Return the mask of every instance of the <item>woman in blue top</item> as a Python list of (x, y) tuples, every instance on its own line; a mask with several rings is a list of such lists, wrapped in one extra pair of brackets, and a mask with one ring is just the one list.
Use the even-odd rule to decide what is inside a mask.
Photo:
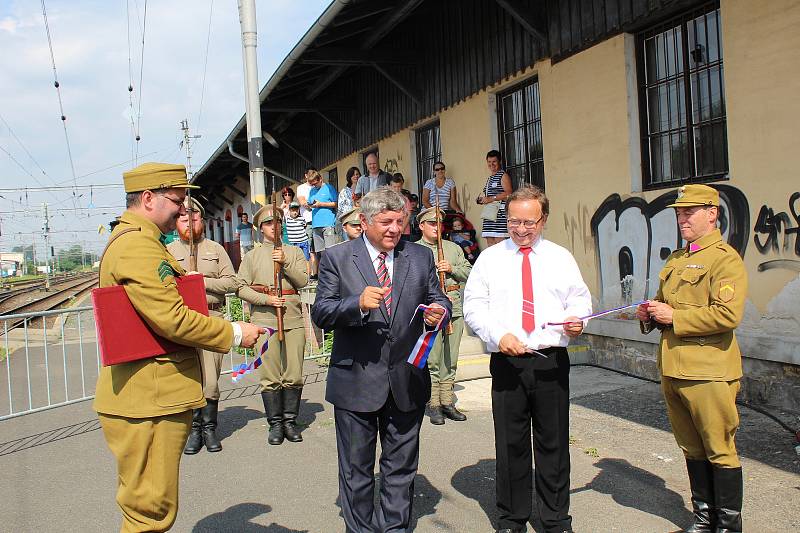
[(486, 155), (487, 166), (491, 174), (488, 178), (482, 195), (476, 199), (477, 203), (482, 205), (499, 202), (496, 220), (483, 219), (482, 236), (486, 239), (487, 245), (491, 246), (508, 238), (507, 223), (507, 217), (504, 200), (512, 193), (512, 183), (511, 178), (501, 165), (501, 153), (497, 150), (491, 150)]

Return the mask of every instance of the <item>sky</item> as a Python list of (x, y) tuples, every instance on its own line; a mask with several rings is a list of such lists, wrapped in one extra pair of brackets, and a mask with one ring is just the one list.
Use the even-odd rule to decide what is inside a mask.
[[(77, 188), (122, 183), (122, 171), (134, 167), (134, 160), (186, 163), (179, 121), (188, 118), (191, 134), (202, 136), (193, 143), (192, 168), (199, 169), (245, 113), (241, 38), (237, 0), (44, 0), (65, 120), (62, 124), (50, 50), (40, 0), (0, 1), (0, 251), (35, 242), (42, 252), (43, 202), (48, 204), (51, 242), (57, 250), (79, 242), (88, 250), (101, 251), (109, 235), (97, 231), (124, 210), (124, 193), (121, 187)], [(259, 88), (263, 86), (283, 59), (326, 8), (331, 0), (257, 0)], [(55, 186), (65, 188), (42, 192), (7, 189)], [(132, 140), (137, 129), (141, 139), (137, 144)], [(73, 158), (71, 166), (67, 141)]]

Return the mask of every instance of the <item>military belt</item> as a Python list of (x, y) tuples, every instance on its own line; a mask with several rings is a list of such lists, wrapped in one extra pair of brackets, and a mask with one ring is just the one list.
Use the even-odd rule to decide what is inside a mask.
[(452, 285), (446, 286), (445, 291), (446, 292), (450, 292), (457, 291), (461, 289), (461, 285), (459, 284), (455, 284), (457, 285)]
[[(258, 292), (271, 295), (277, 295), (277, 292), (275, 288), (262, 285), (251, 285), (250, 288)], [(297, 290), (291, 289), (281, 289), (281, 296), (294, 295), (298, 294)]]

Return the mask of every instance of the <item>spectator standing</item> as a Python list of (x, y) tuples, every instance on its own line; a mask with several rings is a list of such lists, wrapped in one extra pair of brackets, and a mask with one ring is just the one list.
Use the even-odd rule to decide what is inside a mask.
[(354, 200), (357, 206), (361, 198), (369, 192), (382, 186), (387, 185), (392, 176), (379, 168), (378, 163), (378, 156), (374, 153), (370, 153), (365, 160), (367, 171), (366, 175), (359, 179), (354, 191)]
[[(295, 201), (295, 193), (291, 187), (286, 186), (281, 189), (280, 208), (284, 216), (284, 220), (287, 220), (289, 216), (289, 205)], [(282, 239), (284, 243), (289, 243), (286, 224), (283, 224), (283, 230)]]
[(352, 167), (347, 171), (346, 178), (347, 185), (343, 187), (338, 196), (337, 211), (336, 215), (337, 219), (337, 230), (344, 241), (348, 240), (347, 235), (343, 230), (341, 223), (341, 219), (344, 214), (350, 211), (355, 207), (355, 203), (353, 199), (353, 193), (361, 174), (357, 167)]
[(390, 180), (390, 188), (402, 196), (405, 202), (405, 211), (407, 214), (405, 223), (401, 235), (401, 239), (407, 241), (411, 241), (411, 233), (412, 217), (411, 219), (412, 207), (411, 202), (407, 196), (403, 192), (404, 178), (401, 173), (395, 173)]
[[(323, 251), (338, 242), (335, 229), (336, 219), (337, 193), (333, 186), (324, 182), (322, 177), (318, 172), (314, 172), (308, 182), (311, 187), (308, 199), (308, 205), (312, 207), (312, 230), (313, 250), (316, 257), (316, 267)], [(316, 279), (316, 271), (312, 271), (312, 279)]]
[(306, 228), (307, 225), (305, 221), (300, 215), (300, 206), (298, 202), (291, 202), (288, 207), (288, 215), (285, 220), (286, 232), (289, 244), (297, 246), (303, 251), (306, 261), (310, 261), (310, 244)]
[(460, 213), (464, 213), (457, 199), (457, 187), (455, 181), (450, 177), (446, 177), (446, 168), (443, 162), (437, 161), (433, 164), (434, 177), (427, 180), (423, 186), (422, 197), (422, 201), (425, 208), (430, 208), (438, 205), (441, 210), (450, 210)]
[(249, 217), (247, 213), (241, 213), (240, 222), (236, 228), (236, 233), (239, 239), (242, 257), (248, 252), (253, 249), (254, 243), (254, 238), (253, 227), (249, 222)]
[(296, 199), (301, 207), (300, 214), (306, 222), (307, 226), (306, 229), (311, 247), (311, 273), (316, 272), (316, 260), (313, 247), (312, 224), (312, 211), (308, 204), (308, 199), (311, 190), (311, 186), (308, 182), (310, 177), (317, 173), (317, 169), (310, 165), (306, 170), (303, 178), (304, 182), (297, 186), (297, 194)]
[(496, 150), (492, 150), (487, 153), (486, 160), (490, 174), (484, 187), (483, 194), (476, 199), (477, 203), (485, 206), (482, 214), (483, 222), (482, 235), (490, 246), (500, 242), (508, 237), (506, 208), (503, 201), (512, 193), (512, 182), (510, 176), (501, 166), (501, 153)]

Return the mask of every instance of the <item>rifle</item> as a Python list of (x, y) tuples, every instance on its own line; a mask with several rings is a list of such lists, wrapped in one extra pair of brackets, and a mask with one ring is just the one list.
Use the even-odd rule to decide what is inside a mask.
[[(282, 243), (281, 236), (279, 232), (279, 227), (277, 211), (277, 194), (274, 189), (274, 176), (273, 178), (272, 209), (273, 220), (272, 221), (274, 240), (274, 249), (278, 250), (282, 248)], [(282, 296), (282, 263), (275, 261), (273, 262), (274, 278), (274, 295), (281, 299)], [(277, 329), (278, 341), (284, 341), (284, 326), (283, 322), (284, 316), (284, 307), (276, 307)]]
[(188, 220), (189, 236), (188, 244), (190, 249), (189, 254), (189, 270), (197, 273), (197, 253), (194, 235), (194, 228), (193, 215), (195, 211), (190, 194), (190, 189), (187, 189), (186, 197), (188, 200), (188, 207), (186, 208)]
[[(442, 243), (442, 226), (440, 214), (438, 193), (437, 195), (435, 207), (437, 230), (437, 240), (436, 244), (437, 248), (437, 261), (439, 262), (445, 260)], [(446, 284), (445, 273), (437, 270), (439, 282), (442, 292), (446, 295)], [(452, 321), (449, 321), (446, 327), (445, 334), (449, 335), (453, 333)]]

